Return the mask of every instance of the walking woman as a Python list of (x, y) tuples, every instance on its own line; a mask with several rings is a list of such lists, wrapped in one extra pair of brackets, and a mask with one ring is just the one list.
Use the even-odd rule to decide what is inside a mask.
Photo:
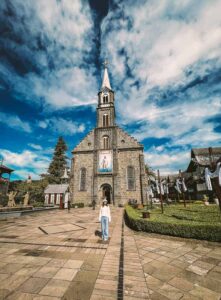
[(108, 200), (104, 199), (102, 205), (100, 209), (99, 218), (100, 223), (101, 221), (102, 238), (104, 241), (108, 241), (109, 235), (109, 222), (111, 222), (111, 218), (110, 209), (107, 203), (107, 201)]

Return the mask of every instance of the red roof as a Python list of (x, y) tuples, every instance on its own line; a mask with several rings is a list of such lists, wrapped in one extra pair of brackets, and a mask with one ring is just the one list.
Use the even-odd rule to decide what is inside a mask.
[(0, 165), (0, 174), (6, 173), (10, 173), (14, 171), (13, 169), (9, 168), (4, 165)]

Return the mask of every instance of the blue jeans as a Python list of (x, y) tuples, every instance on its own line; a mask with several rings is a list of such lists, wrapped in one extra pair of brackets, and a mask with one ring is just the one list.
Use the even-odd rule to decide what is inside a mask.
[(108, 217), (102, 216), (101, 218), (101, 222), (102, 238), (104, 240), (108, 240), (109, 231), (108, 228), (109, 222)]

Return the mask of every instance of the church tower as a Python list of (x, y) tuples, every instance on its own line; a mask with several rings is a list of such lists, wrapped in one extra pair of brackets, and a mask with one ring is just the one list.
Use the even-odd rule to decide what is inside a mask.
[(86, 205), (91, 204), (94, 200), (97, 204), (101, 203), (102, 199), (106, 198), (109, 203), (115, 205), (124, 205), (130, 199), (135, 199), (139, 202), (145, 202), (146, 194), (147, 179), (145, 176), (145, 170), (143, 150), (143, 146), (134, 138), (121, 129), (116, 123), (114, 90), (112, 90), (108, 73), (107, 62), (105, 62), (101, 87), (98, 93), (97, 114), (96, 127), (74, 148), (72, 161), (70, 186), (71, 196), (71, 202), (76, 203), (82, 202)]

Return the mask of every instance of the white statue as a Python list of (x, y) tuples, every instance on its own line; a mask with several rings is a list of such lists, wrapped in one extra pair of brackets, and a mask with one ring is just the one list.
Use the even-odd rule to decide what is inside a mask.
[(15, 200), (14, 200), (17, 193), (17, 191), (11, 191), (11, 192), (6, 195), (9, 197), (9, 198), (7, 206), (9, 207), (13, 207), (17, 205), (15, 205)]

